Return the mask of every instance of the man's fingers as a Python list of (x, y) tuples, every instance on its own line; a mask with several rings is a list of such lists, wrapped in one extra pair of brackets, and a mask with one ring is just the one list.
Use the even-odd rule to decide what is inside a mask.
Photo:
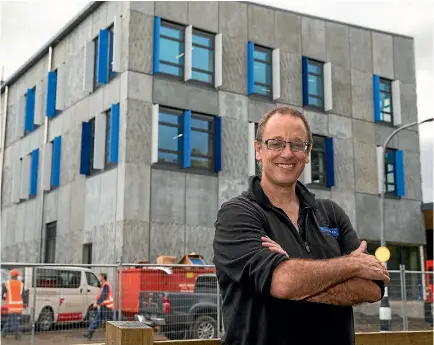
[(366, 241), (362, 241), (360, 245), (355, 251), (356, 252), (361, 253), (365, 253), (367, 249), (367, 245)]

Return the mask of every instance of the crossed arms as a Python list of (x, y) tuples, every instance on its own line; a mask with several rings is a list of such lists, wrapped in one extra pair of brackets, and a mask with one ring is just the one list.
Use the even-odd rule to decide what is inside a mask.
[(217, 270), (223, 271), (233, 282), (238, 283), (247, 278), (253, 285), (258, 293), (282, 299), (304, 301), (346, 306), (354, 305), (366, 302), (374, 302), (381, 299), (384, 287), (389, 281), (389, 276), (383, 265), (373, 256), (365, 254), (366, 248), (366, 243), (359, 240), (348, 219), (339, 220), (340, 231), (343, 236), (342, 247), (345, 256), (333, 259), (313, 260), (290, 258), (279, 248), (275, 250), (269, 246), (263, 245), (265, 234), (260, 217), (248, 207), (242, 204), (227, 204), (220, 209), (216, 224), (216, 231), (213, 245), (214, 249), (214, 260)]
[[(370, 255), (365, 254), (367, 243), (363, 241), (360, 246), (347, 257), (325, 260), (307, 260), (291, 259), (282, 263), (275, 269), (272, 279), (270, 293), (275, 297), (283, 299), (300, 300), (334, 305), (349, 306), (367, 302), (374, 302), (380, 300), (382, 296), (382, 285), (389, 283), (389, 275), (379, 261)], [(270, 251), (281, 253), (287, 256), (277, 243), (267, 238), (263, 238), (263, 246), (268, 247)], [(380, 282), (376, 284), (373, 280)]]

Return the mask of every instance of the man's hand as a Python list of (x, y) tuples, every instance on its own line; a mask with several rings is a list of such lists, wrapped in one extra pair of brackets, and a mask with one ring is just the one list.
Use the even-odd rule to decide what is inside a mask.
[(269, 248), (272, 252), (275, 252), (280, 253), (286, 256), (287, 257), (289, 257), (286, 251), (283, 250), (279, 244), (268, 237), (261, 237), (263, 247)]
[(357, 272), (356, 276), (362, 278), (369, 280), (380, 280), (384, 282), (385, 286), (389, 285), (390, 279), (389, 274), (387, 270), (384, 266), (375, 256), (367, 254), (367, 246), (366, 241), (362, 241), (358, 249), (354, 250), (348, 257), (349, 259), (353, 260), (354, 264), (357, 265)]

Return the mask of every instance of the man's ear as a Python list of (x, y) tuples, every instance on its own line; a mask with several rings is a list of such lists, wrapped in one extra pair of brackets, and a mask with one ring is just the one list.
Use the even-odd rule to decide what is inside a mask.
[(260, 150), (261, 148), (261, 144), (255, 140), (254, 145), (255, 153), (255, 157), (256, 161), (260, 161), (261, 159), (261, 154)]

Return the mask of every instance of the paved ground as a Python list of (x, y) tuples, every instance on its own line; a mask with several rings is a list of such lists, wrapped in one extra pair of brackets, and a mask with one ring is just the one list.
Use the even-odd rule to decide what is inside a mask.
[[(1, 344), (4, 345), (83, 345), (87, 344), (100, 345), (104, 345), (105, 337), (104, 329), (101, 329), (96, 332), (92, 340), (85, 339), (82, 334), (85, 330), (72, 329), (68, 331), (56, 331), (44, 333), (37, 333), (36, 332), (33, 343), (30, 334), (23, 334), (20, 340), (16, 340), (14, 335), (9, 335), (1, 340)], [(153, 338), (156, 340), (168, 340), (165, 337), (157, 335)]]

